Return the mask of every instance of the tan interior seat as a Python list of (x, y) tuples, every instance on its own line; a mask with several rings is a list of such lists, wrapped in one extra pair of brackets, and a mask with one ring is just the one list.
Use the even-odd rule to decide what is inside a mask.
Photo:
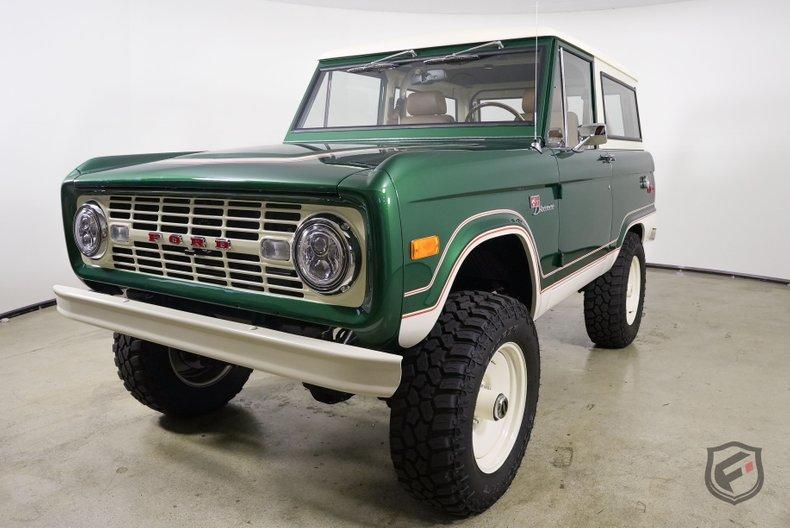
[(574, 112), (569, 111), (567, 114), (567, 124), (568, 130), (567, 147), (573, 148), (578, 144), (579, 140), (579, 120), (578, 115)]
[(446, 114), (447, 110), (445, 98), (439, 91), (426, 91), (424, 92), (415, 92), (408, 95), (406, 101), (406, 111), (408, 115), (401, 117), (401, 124), (420, 124), (451, 123), (455, 121), (453, 117)]
[(534, 124), (534, 115), (536, 98), (535, 97), (535, 88), (527, 88), (524, 92), (522, 99), (522, 107), (523, 115), (522, 113), (523, 122), (529, 124)]

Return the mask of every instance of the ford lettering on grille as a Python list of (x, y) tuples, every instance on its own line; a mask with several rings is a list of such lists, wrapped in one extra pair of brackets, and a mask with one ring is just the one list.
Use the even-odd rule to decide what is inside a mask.
[(244, 290), (263, 292), (294, 297), (304, 297), (305, 289), (290, 262), (267, 263), (260, 256), (260, 239), (270, 236), (291, 239), (303, 217), (302, 205), (260, 201), (185, 197), (126, 195), (110, 195), (109, 200), (109, 222), (129, 222), (134, 236), (129, 244), (112, 244), (112, 266), (117, 269)]

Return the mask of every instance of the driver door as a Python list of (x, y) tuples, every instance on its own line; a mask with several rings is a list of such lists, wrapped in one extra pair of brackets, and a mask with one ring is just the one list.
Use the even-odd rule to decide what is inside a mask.
[(558, 73), (554, 83), (554, 94), (549, 135), (549, 146), (553, 148), (558, 163), (561, 189), (559, 246), (561, 265), (566, 265), (608, 244), (610, 239), (612, 216), (611, 165), (596, 147), (585, 147), (580, 153), (572, 150), (579, 142), (578, 125), (594, 123), (596, 118), (594, 110), (592, 61), (560, 47)]

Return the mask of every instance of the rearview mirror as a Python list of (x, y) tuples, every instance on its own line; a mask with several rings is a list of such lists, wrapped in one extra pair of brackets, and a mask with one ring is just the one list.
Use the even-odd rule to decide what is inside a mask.
[(579, 126), (578, 130), (580, 141), (572, 150), (575, 152), (581, 152), (585, 146), (597, 146), (606, 143), (608, 139), (606, 129), (606, 125), (602, 123), (596, 123), (592, 124)]
[(420, 70), (411, 77), (411, 85), (425, 85), (446, 80), (446, 72), (442, 69), (429, 69), (427, 70)]

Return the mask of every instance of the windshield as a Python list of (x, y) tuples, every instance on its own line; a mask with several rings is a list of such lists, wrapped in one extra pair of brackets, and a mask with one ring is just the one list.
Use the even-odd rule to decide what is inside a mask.
[(542, 79), (544, 47), (540, 46), (537, 56), (534, 50), (513, 52), (505, 51), (470, 56), (462, 61), (437, 62), (435, 58), (427, 64), (421, 59), (321, 70), (311, 90), (297, 123), (296, 129), (315, 129), (432, 126), (455, 126), (488, 124), (533, 125), (537, 108), (536, 79)]

